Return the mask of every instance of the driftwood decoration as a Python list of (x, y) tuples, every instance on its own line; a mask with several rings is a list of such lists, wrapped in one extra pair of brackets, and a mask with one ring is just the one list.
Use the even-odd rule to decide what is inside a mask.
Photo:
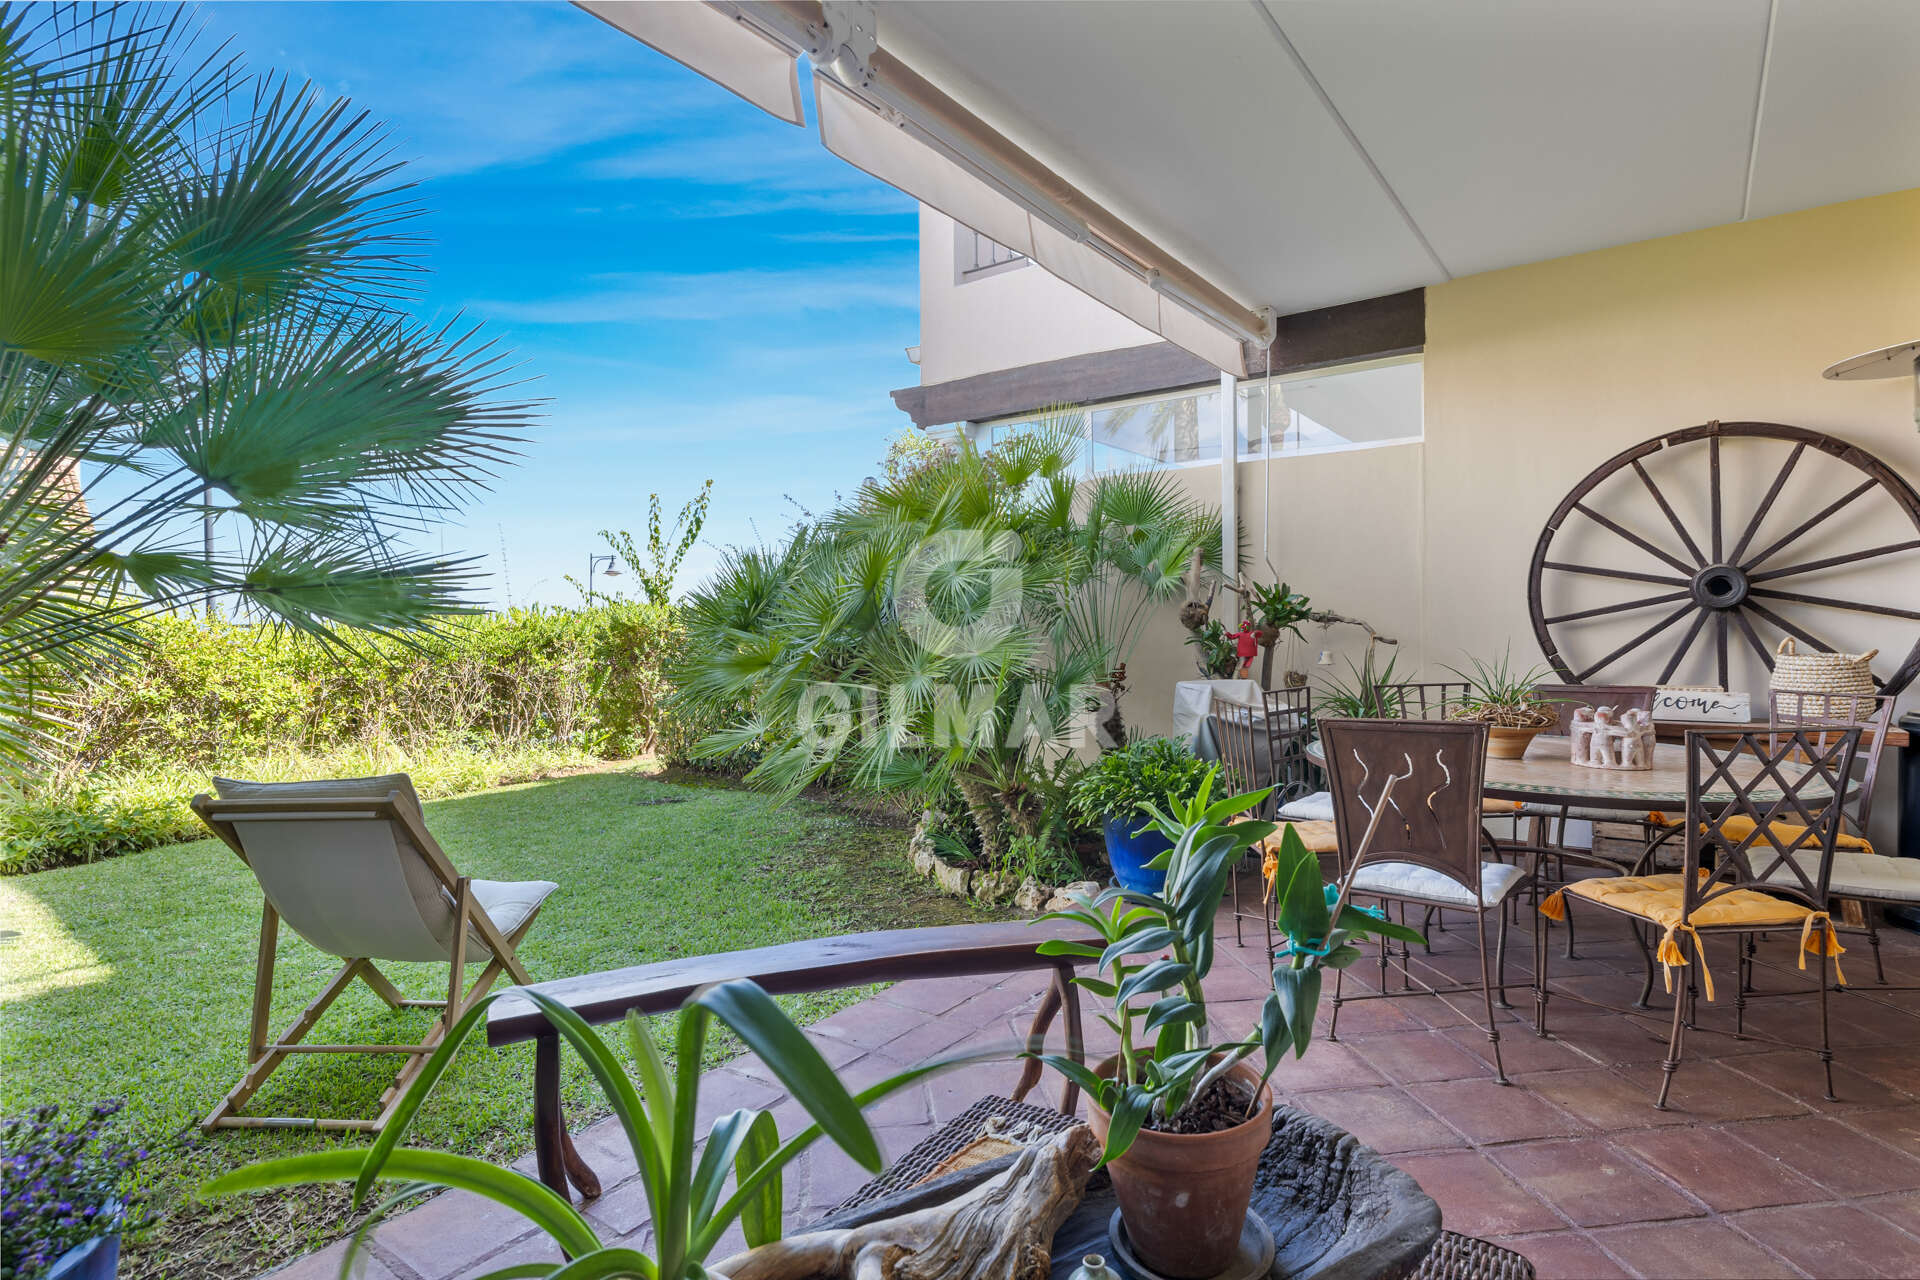
[(1003, 1173), (947, 1203), (855, 1227), (793, 1236), (743, 1253), (708, 1269), (718, 1280), (999, 1280), (1044, 1280), (1051, 1268), (1051, 1244), (1055, 1233), (1080, 1202), (1102, 1148), (1087, 1125), (1076, 1125), (1045, 1143), (1025, 1149)]
[(1218, 588), (1217, 584), (1206, 590), (1205, 599), (1200, 598), (1205, 577), (1202, 553), (1196, 549), (1192, 554), (1185, 577), (1186, 602), (1182, 607), (1179, 615), (1182, 625), (1190, 632), (1199, 632), (1210, 619), (1212, 603)]

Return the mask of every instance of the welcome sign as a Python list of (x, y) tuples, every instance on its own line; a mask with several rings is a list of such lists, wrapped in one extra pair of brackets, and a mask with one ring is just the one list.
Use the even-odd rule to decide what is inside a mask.
[(1730, 692), (1715, 688), (1665, 687), (1656, 690), (1652, 707), (1654, 720), (1714, 723), (1743, 723), (1751, 720), (1751, 698), (1747, 692)]

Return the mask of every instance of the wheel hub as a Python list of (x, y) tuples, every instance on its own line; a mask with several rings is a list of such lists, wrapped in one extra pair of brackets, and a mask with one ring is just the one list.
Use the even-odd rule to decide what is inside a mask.
[(1725, 610), (1737, 607), (1747, 598), (1750, 588), (1748, 576), (1740, 567), (1728, 564), (1716, 564), (1704, 567), (1697, 572), (1691, 584), (1691, 592), (1697, 603), (1706, 608)]

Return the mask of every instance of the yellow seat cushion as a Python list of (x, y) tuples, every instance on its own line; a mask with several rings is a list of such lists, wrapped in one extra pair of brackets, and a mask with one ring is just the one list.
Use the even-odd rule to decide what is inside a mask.
[[(1753, 832), (1756, 825), (1750, 817), (1739, 815), (1726, 819), (1720, 826), (1721, 834), (1735, 842), (1742, 842)], [(1768, 826), (1773, 839), (1788, 846), (1807, 833), (1807, 827), (1774, 819)], [(1874, 849), (1868, 839), (1849, 833), (1843, 828), (1835, 835), (1835, 848), (1873, 853)], [(1812, 841), (1807, 848), (1817, 850), (1819, 846), (1817, 841)]]
[[(1755, 824), (1752, 819), (1744, 815), (1736, 815), (1722, 823), (1721, 830), (1730, 840), (1742, 841), (1753, 831)], [(1835, 848), (1870, 853), (1876, 852), (1868, 839), (1848, 832), (1843, 826), (1836, 835)], [(1774, 820), (1769, 826), (1774, 838), (1783, 844), (1790, 844), (1807, 830), (1805, 826)], [(1672, 817), (1661, 811), (1651, 811), (1645, 816), (1650, 825), (1663, 826), (1678, 825), (1680, 820)], [(1701, 831), (1707, 830), (1703, 823)]]
[[(1553, 920), (1564, 920), (1568, 893), (1647, 920), (1663, 929), (1657, 956), (1665, 967), (1684, 967), (1689, 961), (1676, 942), (1678, 932), (1691, 933), (1699, 950), (1698, 928), (1749, 928), (1757, 931), (1800, 926), (1802, 934), (1801, 968), (1805, 967), (1805, 953), (1824, 944), (1825, 954), (1836, 959), (1836, 977), (1844, 984), (1844, 976), (1839, 974), (1837, 957), (1844, 953), (1827, 913), (1755, 890), (1740, 889), (1724, 892), (1698, 907), (1691, 917), (1685, 917), (1682, 877), (1674, 872), (1631, 877), (1597, 877), (1570, 882), (1540, 902), (1539, 912)], [(1702, 955), (1701, 969), (1708, 1000), (1714, 999), (1712, 979)], [(1820, 928), (1820, 937), (1813, 936), (1816, 923)]]
[(1520, 801), (1496, 799), (1483, 799), (1482, 813), (1487, 816), (1507, 816), (1518, 812), (1523, 805)]

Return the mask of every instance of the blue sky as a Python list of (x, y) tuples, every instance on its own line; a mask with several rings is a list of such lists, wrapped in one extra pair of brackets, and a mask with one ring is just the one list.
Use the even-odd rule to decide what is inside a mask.
[(683, 591), (714, 565), (722, 546), (777, 539), (796, 515), (787, 497), (818, 511), (876, 470), (888, 438), (907, 424), (885, 393), (918, 380), (903, 350), (918, 341), (916, 214), (912, 201), (825, 152), (815, 133), (780, 122), (579, 10), (561, 3), (229, 3), (200, 9), (207, 37), (228, 38), (250, 66), (306, 78), (384, 119), (422, 186), (431, 280), (418, 310), (431, 318), (465, 312), (515, 351), (548, 415), (521, 462), (445, 536), (446, 549), (485, 553), (492, 604), (578, 601), (563, 575), (583, 576), (600, 528), (644, 530), (648, 492), (660, 492), (671, 514), (710, 476), (716, 483), (707, 529), (681, 576)]

